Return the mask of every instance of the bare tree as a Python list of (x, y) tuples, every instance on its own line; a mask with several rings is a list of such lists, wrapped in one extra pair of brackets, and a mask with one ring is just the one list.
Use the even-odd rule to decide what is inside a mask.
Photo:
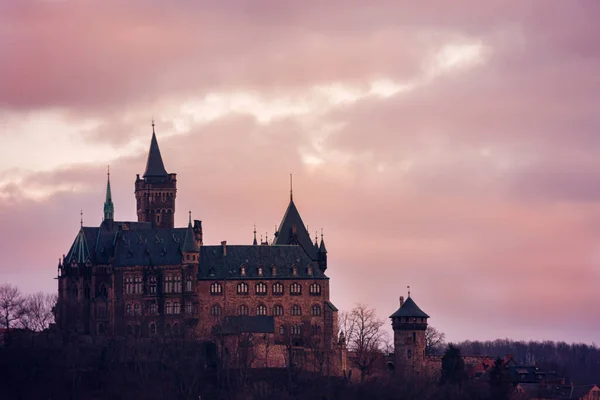
[(23, 309), (20, 316), (19, 321), (22, 327), (28, 329), (35, 331), (42, 331), (50, 326), (50, 324), (54, 322), (54, 316), (52, 310), (56, 303), (57, 299), (56, 294), (37, 292), (26, 297), (23, 301)]
[(363, 382), (366, 375), (370, 373), (373, 366), (378, 358), (382, 356), (383, 348), (386, 338), (386, 334), (382, 327), (384, 326), (384, 322), (376, 316), (375, 310), (363, 304), (357, 304), (350, 313), (345, 315), (344, 325), (346, 330), (345, 334), (348, 345), (349, 352), (348, 357), (352, 364), (358, 368), (361, 373), (361, 382)]
[(0, 287), (0, 312), (1, 316), (0, 325), (8, 329), (13, 328), (16, 322), (21, 319), (25, 311), (25, 300), (17, 287), (9, 284), (2, 284)]
[(425, 332), (426, 346), (425, 351), (426, 349), (426, 354), (431, 354), (433, 350), (439, 349), (444, 346), (445, 342), (445, 333), (439, 331), (432, 326), (428, 326)]

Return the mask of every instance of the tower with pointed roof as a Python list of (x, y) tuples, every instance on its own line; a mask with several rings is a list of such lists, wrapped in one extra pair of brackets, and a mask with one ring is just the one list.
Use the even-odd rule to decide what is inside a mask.
[(426, 342), (425, 333), (429, 316), (421, 310), (410, 296), (410, 290), (406, 301), (402, 295), (400, 298), (400, 308), (390, 316), (394, 333), (394, 348), (396, 369), (404, 372), (415, 371), (419, 371), (423, 368), (426, 356), (425, 352)]
[(152, 136), (145, 171), (142, 177), (137, 175), (135, 186), (135, 193), (137, 208), (138, 222), (151, 222), (153, 227), (162, 228), (174, 228), (174, 222), (176, 191), (176, 174), (167, 172), (164, 165), (157, 140), (153, 121), (152, 126)]
[(107, 175), (107, 181), (106, 194), (104, 206), (104, 221), (113, 221), (114, 219), (114, 205), (112, 201), (111, 187), (110, 182), (110, 170), (108, 170)]

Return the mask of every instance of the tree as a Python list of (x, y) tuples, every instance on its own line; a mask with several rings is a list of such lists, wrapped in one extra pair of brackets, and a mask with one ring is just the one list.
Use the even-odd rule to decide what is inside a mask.
[(459, 384), (466, 380), (466, 374), (464, 361), (459, 348), (452, 344), (451, 343), (442, 358), (441, 384)]
[(14, 327), (15, 323), (21, 319), (25, 311), (25, 300), (18, 288), (9, 284), (0, 285), (0, 313), (1, 315), (0, 326), (10, 329)]
[(427, 355), (432, 354), (436, 350), (440, 350), (443, 346), (445, 342), (445, 333), (438, 331), (434, 326), (427, 326), (425, 333), (426, 345), (425, 349)]
[(505, 367), (504, 363), (502, 359), (498, 357), (495, 361), (494, 365), (490, 370), (490, 381), (491, 399), (496, 400), (508, 400), (510, 397), (510, 383), (507, 376)]
[(382, 329), (384, 322), (376, 316), (375, 310), (370, 308), (363, 304), (357, 304), (350, 313), (343, 316), (343, 326), (346, 330), (345, 334), (349, 352), (348, 357), (352, 364), (356, 366), (361, 373), (361, 382), (363, 382), (366, 375), (370, 373), (372, 368), (375, 363), (382, 355), (386, 334)]
[(50, 294), (41, 292), (37, 292), (26, 297), (23, 301), (23, 308), (19, 320), (22, 327), (28, 329), (35, 331), (42, 331), (50, 326), (50, 324), (54, 322), (54, 316), (52, 310), (56, 303), (57, 299), (56, 294)]

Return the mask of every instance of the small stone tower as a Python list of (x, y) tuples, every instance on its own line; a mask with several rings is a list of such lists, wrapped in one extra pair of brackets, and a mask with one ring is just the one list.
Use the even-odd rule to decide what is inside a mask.
[(429, 316), (419, 308), (410, 296), (409, 292), (408, 298), (400, 297), (400, 307), (395, 313), (390, 316), (394, 333), (394, 347), (396, 370), (407, 372), (411, 371), (418, 372), (423, 368), (425, 360), (425, 350), (426, 344), (425, 333)]
[(142, 178), (137, 174), (135, 185), (135, 194), (137, 206), (138, 222), (151, 222), (153, 227), (162, 228), (174, 228), (174, 222), (175, 205), (176, 193), (176, 174), (168, 173), (164, 166), (154, 130), (154, 121), (152, 124), (153, 132), (145, 171)]

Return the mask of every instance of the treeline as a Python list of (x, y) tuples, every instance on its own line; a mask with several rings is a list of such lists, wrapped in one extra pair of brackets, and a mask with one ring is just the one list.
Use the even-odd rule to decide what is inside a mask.
[(33, 331), (42, 331), (50, 326), (54, 321), (53, 307), (55, 306), (57, 299), (57, 295), (40, 292), (27, 295), (23, 294), (17, 287), (9, 284), (0, 284), (0, 328), (11, 329), (23, 329)]
[(590, 345), (582, 343), (569, 344), (564, 342), (544, 341), (516, 341), (508, 339), (498, 339), (493, 341), (465, 341), (457, 344), (463, 355), (487, 355), (503, 357), (511, 353), (517, 362), (527, 365), (537, 365), (540, 370), (553, 371), (572, 380), (574, 384), (583, 384), (600, 383), (600, 348), (594, 344)]

